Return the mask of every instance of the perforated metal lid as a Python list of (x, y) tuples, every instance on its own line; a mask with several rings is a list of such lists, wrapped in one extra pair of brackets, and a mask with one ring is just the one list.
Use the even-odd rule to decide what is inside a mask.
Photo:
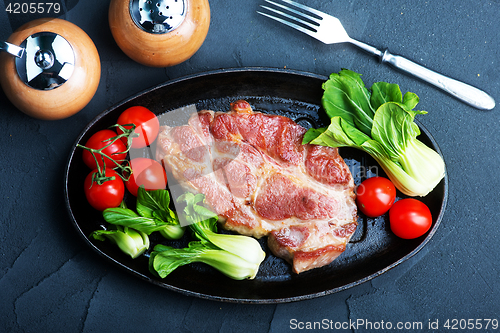
[(22, 81), (26, 83), (30, 87), (41, 90), (50, 90), (58, 87), (67, 81), (73, 73), (75, 62), (75, 55), (73, 49), (68, 41), (58, 34), (50, 32), (41, 32), (30, 36), (21, 43), (20, 47), (24, 49), (22, 56), (15, 59), (17, 72)]
[(138, 27), (147, 32), (157, 34), (167, 33), (177, 28), (185, 19), (187, 9), (186, 0), (130, 0), (130, 13), (133, 20)]

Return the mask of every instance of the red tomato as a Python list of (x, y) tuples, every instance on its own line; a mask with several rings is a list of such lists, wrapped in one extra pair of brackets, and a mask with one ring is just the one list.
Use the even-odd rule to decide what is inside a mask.
[(139, 186), (137, 185), (136, 180), (137, 176), (147, 167), (153, 164), (155, 161), (151, 159), (142, 157), (137, 157), (139, 158), (133, 158), (130, 162), (130, 166), (132, 170), (132, 174), (129, 179), (129, 180), (125, 182), (126, 187), (129, 192), (135, 196), (137, 196), (137, 191)]
[(395, 235), (401, 238), (407, 239), (411, 239), (419, 237), (426, 233), (430, 228), (432, 224), (432, 218), (430, 210), (425, 204), (418, 200), (412, 198), (408, 198), (397, 201), (389, 211), (390, 226)]
[[(121, 140), (117, 140), (106, 148), (101, 151), (108, 156), (104, 158), (105, 165), (112, 168), (116, 166), (112, 160), (118, 161), (118, 163), (126, 158), (126, 153), (117, 154), (126, 151), (126, 145)], [(105, 129), (97, 132), (91, 136), (84, 146), (88, 148), (99, 150), (110, 143), (110, 139), (117, 136), (117, 133), (109, 129)], [(83, 161), (89, 168), (94, 169), (98, 167), (90, 151), (84, 148), (82, 155)], [(96, 153), (95, 155), (101, 168), (103, 165), (102, 155)]]
[(107, 168), (105, 172), (105, 177), (116, 177), (112, 180), (107, 180), (101, 185), (92, 181), (93, 174), (95, 174), (98, 170), (94, 170), (88, 174), (84, 182), (84, 191), (87, 199), (91, 206), (98, 210), (102, 211), (108, 208), (118, 207), (122, 202), (124, 197), (125, 187), (123, 181), (115, 171)]
[(372, 177), (362, 182), (357, 189), (357, 201), (358, 207), (363, 213), (369, 217), (376, 217), (385, 214), (391, 207), (395, 201), (396, 193), (395, 187), (389, 179), (382, 177)]
[(136, 182), (138, 186), (144, 186), (146, 190), (165, 189), (167, 184), (167, 178), (166, 173), (163, 167), (159, 163), (155, 163), (143, 170), (137, 177)]
[(125, 183), (129, 192), (135, 196), (137, 196), (138, 187), (142, 185), (144, 186), (146, 190), (164, 189), (166, 188), (167, 180), (166, 172), (160, 163), (152, 159), (139, 157), (132, 159), (130, 163), (133, 172), (129, 180)]
[[(148, 146), (153, 143), (157, 136), (159, 131), (159, 121), (155, 114), (145, 107), (139, 106), (134, 106), (125, 110), (118, 118), (117, 123), (128, 129), (132, 128), (132, 126), (123, 126), (127, 124), (135, 124), (136, 126), (135, 133), (140, 135), (132, 139), (132, 148), (142, 148)], [(118, 128), (116, 132), (121, 133), (121, 132)]]

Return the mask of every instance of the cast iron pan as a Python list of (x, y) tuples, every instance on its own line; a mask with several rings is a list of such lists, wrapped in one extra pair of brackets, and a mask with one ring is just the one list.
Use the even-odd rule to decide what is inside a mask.
[[(228, 110), (231, 102), (241, 98), (247, 100), (256, 111), (284, 115), (289, 117), (306, 127), (312, 126), (317, 127), (327, 126), (328, 122), (320, 105), (323, 84), (327, 77), (296, 71), (259, 68), (242, 68), (221, 70), (194, 75), (170, 81), (136, 95), (110, 108), (99, 115), (87, 125), (78, 137), (68, 159), (65, 175), (65, 192), (67, 209), (77, 231), (87, 244), (102, 257), (132, 274), (153, 284), (187, 295), (213, 300), (242, 303), (281, 303), (309, 299), (341, 291), (374, 278), (413, 256), (428, 242), (435, 232), (442, 218), (446, 205), (448, 184), (447, 177), (428, 195), (421, 200), (429, 206), (433, 216), (433, 226), (424, 236), (413, 240), (402, 240), (393, 235), (389, 228), (387, 215), (372, 220), (361, 215), (358, 220), (359, 225), (345, 252), (330, 265), (299, 274), (292, 273), (290, 266), (281, 259), (275, 257), (268, 251), (265, 240), (260, 240), (267, 256), (254, 280), (237, 281), (230, 279), (208, 266), (201, 264), (193, 264), (179, 268), (163, 280), (148, 272), (148, 253), (136, 259), (130, 259), (108, 241), (102, 242), (87, 238), (93, 230), (101, 229), (104, 222), (100, 213), (89, 206), (83, 193), (83, 181), (89, 171), (82, 161), (80, 148), (76, 148), (76, 143), (84, 144), (91, 135), (116, 123), (119, 114), (130, 106), (142, 105), (159, 115), (177, 108), (195, 103), (197, 110), (208, 109), (219, 111)], [(342, 148), (340, 152), (349, 166), (357, 185), (368, 176), (384, 175), (382, 170), (370, 156), (358, 150)], [(418, 138), (441, 154), (438, 146), (426, 129), (419, 125), (423, 134)], [(143, 151), (143, 156), (154, 158), (154, 145)], [(172, 246), (184, 246), (190, 239), (186, 236), (182, 240), (175, 242)], [(135, 198), (127, 195), (126, 202), (133, 208)], [(158, 242), (166, 242), (161, 238), (151, 237), (152, 247)], [(398, 198), (404, 198), (402, 194), (398, 192)]]

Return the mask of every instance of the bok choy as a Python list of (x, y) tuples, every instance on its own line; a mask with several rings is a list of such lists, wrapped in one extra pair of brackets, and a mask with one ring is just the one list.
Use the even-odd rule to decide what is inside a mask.
[(111, 230), (97, 230), (93, 232), (90, 236), (98, 240), (103, 241), (107, 238), (118, 246), (124, 253), (129, 255), (133, 260), (142, 254), (149, 248), (150, 244), (149, 238), (144, 232), (138, 231), (128, 227), (116, 226), (116, 228)]
[(137, 213), (130, 209), (121, 207), (109, 208), (103, 211), (103, 216), (106, 221), (111, 224), (124, 226), (135, 229), (149, 235), (153, 232), (157, 231), (167, 239), (180, 239), (184, 234), (184, 229), (180, 224), (175, 212), (169, 208), (170, 198), (168, 190), (154, 190), (146, 191), (142, 185), (138, 190), (136, 207)]
[(331, 119), (331, 123), (327, 128), (311, 129), (304, 135), (303, 144), (307, 143), (333, 147), (353, 147), (369, 153), (380, 165), (397, 188), (403, 193), (410, 196), (424, 196), (431, 192), (443, 178), (445, 174), (445, 163), (441, 156), (416, 138), (420, 135), (420, 129), (414, 121), (415, 116), (428, 112), (414, 110), (419, 100), (416, 94), (408, 92), (403, 96), (398, 85), (384, 82), (380, 82), (373, 84), (370, 90), (366, 88), (358, 73), (344, 69), (338, 73), (331, 74), (329, 79), (323, 85), (324, 92), (322, 100), (322, 104), (327, 114)]
[(256, 239), (247, 236), (228, 234), (217, 234), (217, 227), (218, 216), (203, 205), (205, 196), (201, 194), (186, 193), (178, 198), (177, 202), (186, 204), (183, 212), (186, 219), (190, 222), (189, 227), (197, 240), (189, 243), (187, 248), (178, 249), (160, 244), (156, 245), (150, 256), (150, 270), (163, 278), (180, 266), (196, 262), (205, 263), (215, 268), (227, 276), (236, 280), (251, 279), (255, 278), (261, 263), (265, 257), (265, 253)]
[(184, 228), (180, 224), (176, 213), (169, 208), (170, 196), (168, 190), (154, 190), (146, 191), (142, 185), (138, 190), (136, 206), (137, 213), (130, 209), (126, 208), (124, 202), (120, 207), (104, 209), (103, 214), (104, 220), (110, 224), (112, 228), (109, 230), (96, 230), (90, 236), (97, 240), (102, 241), (108, 239), (114, 243), (126, 254), (135, 259), (149, 249), (150, 245), (149, 235), (154, 232), (158, 232), (164, 237), (171, 240), (181, 238), (184, 234)]

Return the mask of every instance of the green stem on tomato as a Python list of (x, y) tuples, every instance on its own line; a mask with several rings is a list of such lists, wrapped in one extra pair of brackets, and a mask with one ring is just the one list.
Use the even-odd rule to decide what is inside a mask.
[[(113, 144), (118, 140), (125, 138), (127, 139), (126, 147), (125, 151), (113, 153), (112, 155), (116, 155), (128, 153), (131, 147), (132, 139), (139, 136), (139, 134), (135, 132), (136, 124), (124, 124), (126, 125), (115, 124), (109, 128), (118, 127), (122, 133), (112, 138), (108, 139), (109, 143), (99, 149), (94, 149), (78, 144), (77, 147), (88, 150), (93, 157), (97, 167), (97, 173), (93, 175), (93, 182), (97, 182), (101, 186), (106, 180), (112, 180), (116, 177), (105, 177), (105, 158), (107, 158), (113, 162), (115, 166), (113, 169), (118, 169), (122, 172), (117, 172), (117, 173), (123, 181), (128, 181), (133, 172), (127, 160), (121, 160), (120, 164), (102, 151)], [(103, 163), (101, 168), (96, 156), (100, 156)], [(123, 126), (131, 126), (129, 129)], [(125, 165), (122, 164), (126, 161)]]

